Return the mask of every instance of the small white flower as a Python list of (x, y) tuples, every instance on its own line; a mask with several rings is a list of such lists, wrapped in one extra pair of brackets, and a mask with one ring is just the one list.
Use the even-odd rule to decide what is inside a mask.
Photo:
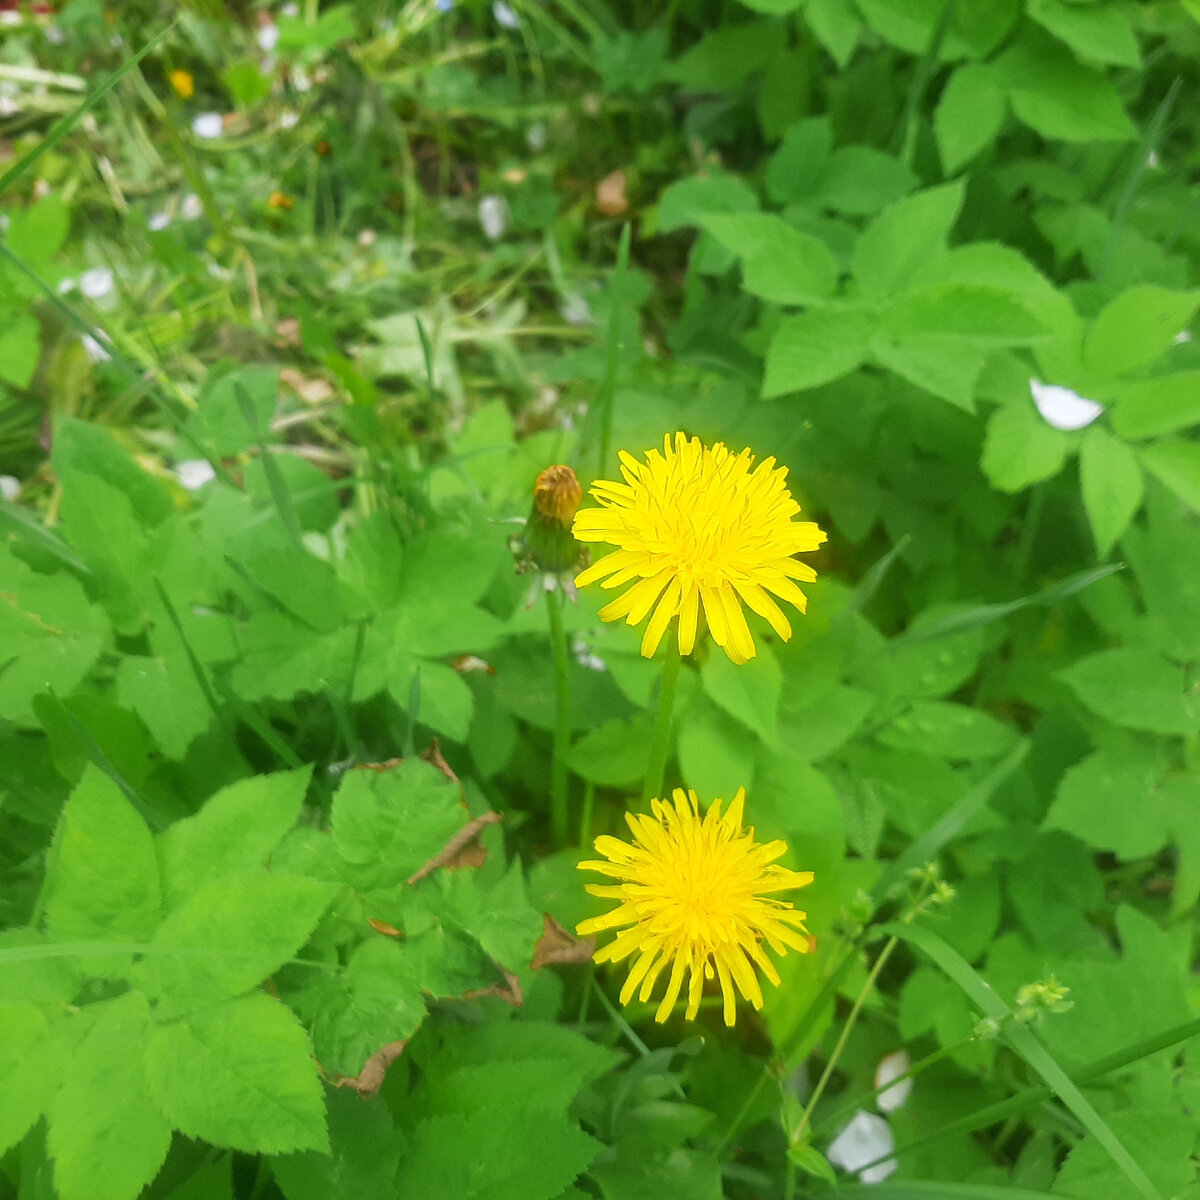
[(907, 1101), (912, 1091), (913, 1081), (910, 1077), (889, 1087), (884, 1087), (898, 1077), (908, 1071), (911, 1065), (909, 1056), (905, 1050), (901, 1049), (885, 1056), (877, 1065), (874, 1082), (876, 1088), (885, 1088), (876, 1097), (877, 1105), (882, 1112), (891, 1112), (903, 1106)]
[(186, 220), (194, 220), (199, 218), (203, 213), (203, 204), (197, 195), (193, 193), (188, 193), (183, 199), (181, 206), (181, 216)]
[(164, 230), (169, 226), (171, 220), (169, 215), (165, 210), (150, 215), (147, 220), (147, 226), (150, 231), (157, 232)]
[(10, 25), (9, 26), (22, 24), (23, 19), (22, 15), (19, 11), (6, 9), (0, 12), (0, 26)]
[(197, 490), (215, 478), (215, 472), (211, 463), (203, 459), (198, 460), (188, 460), (178, 463), (174, 472), (181, 485), (189, 491)]
[(82, 294), (89, 299), (96, 300), (104, 298), (113, 291), (114, 279), (111, 269), (101, 267), (87, 270), (80, 276), (79, 287)]
[(486, 236), (493, 240), (498, 240), (504, 233), (508, 226), (508, 210), (503, 198), (495, 195), (486, 195), (479, 200), (478, 211), (478, 218), (482, 229)]
[(1193, 342), (1193, 335), (1190, 331), (1185, 329), (1180, 331), (1173, 339), (1173, 344), (1180, 345)]
[(11, 501), (15, 500), (21, 489), (21, 483), (16, 477), (8, 475), (0, 475), (0, 498), (6, 501)]
[(1146, 167), (1150, 169), (1155, 169), (1159, 167), (1160, 163), (1159, 157), (1154, 149), (1149, 151), (1145, 163)]
[(312, 89), (313, 83), (312, 78), (303, 67), (297, 65), (292, 67), (291, 72), (291, 83), (295, 90), (302, 93), (307, 92)]
[(526, 132), (526, 142), (529, 149), (536, 154), (545, 149), (547, 138), (546, 126), (539, 122), (530, 126)]
[(370, 228), (364, 228), (358, 233), (356, 241), (359, 248), (368, 249), (376, 244), (377, 238), (377, 234), (375, 230)]
[(278, 118), (278, 125), (280, 129), (289, 130), (293, 128), (299, 123), (300, 117), (299, 113), (295, 109), (286, 108), (280, 111)]
[(88, 358), (94, 363), (101, 363), (111, 361), (112, 356), (103, 345), (89, 334), (83, 334), (80, 339)]
[(1057, 430), (1070, 431), (1082, 429), (1096, 420), (1104, 410), (1104, 406), (1097, 402), (1080, 396), (1069, 388), (1053, 385), (1047, 385), (1036, 379), (1030, 379), (1030, 390), (1039, 412), (1045, 421)]
[(560, 314), (566, 323), (575, 327), (583, 327), (592, 323), (592, 314), (588, 300), (580, 293), (576, 292), (568, 295), (560, 305), (559, 310)]
[(78, 285), (78, 281), (73, 277), (65, 277), (57, 285), (57, 292), (61, 295), (66, 295), (75, 290)]
[(509, 29), (519, 29), (521, 24), (520, 17), (504, 0), (494, 0), (492, 10), (494, 18), (501, 27)]
[(861, 1169), (895, 1149), (894, 1138), (888, 1122), (882, 1117), (859, 1110), (829, 1146), (826, 1156), (830, 1162), (850, 1172), (858, 1172), (863, 1183), (881, 1182), (896, 1171), (898, 1164), (892, 1157), (865, 1170)]
[(265, 53), (270, 54), (274, 49), (279, 39), (279, 28), (274, 22), (260, 25), (257, 35), (257, 42), (260, 49)]
[(216, 112), (206, 112), (197, 115), (192, 121), (192, 131), (195, 136), (207, 139), (222, 137), (224, 127), (221, 114)]
[(53, 45), (61, 45), (65, 43), (66, 39), (66, 35), (60, 26), (54, 23), (51, 23), (44, 26), (43, 32), (48, 42)]
[(0, 85), (0, 118), (13, 115), (21, 111), (21, 106), (15, 97), (15, 93)]
[(590, 645), (582, 636), (576, 635), (573, 639), (571, 645), (572, 654), (578, 664), (584, 668), (593, 671), (602, 672), (607, 670), (607, 666), (603, 659), (593, 653)]
[(299, 16), (299, 5), (291, 0), (283, 5), (280, 10), (281, 15), (291, 17)]

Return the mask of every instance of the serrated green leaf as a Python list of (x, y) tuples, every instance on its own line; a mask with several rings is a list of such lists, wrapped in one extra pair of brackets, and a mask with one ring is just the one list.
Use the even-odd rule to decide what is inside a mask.
[(1183, 672), (1151, 650), (1134, 646), (1102, 651), (1086, 656), (1058, 674), (1089, 709), (1121, 726), (1160, 734), (1189, 736), (1200, 728), (1200, 706), (1184, 689)]
[(746, 786), (753, 771), (755, 743), (746, 737), (742, 726), (726, 714), (704, 695), (696, 696), (680, 718), (678, 737), (679, 764), (686, 786), (696, 790), (704, 800), (719, 796), (729, 801), (739, 788)]
[(877, 362), (915, 385), (968, 412), (974, 412), (974, 399), (977, 382), (986, 360), (986, 354), (972, 339), (948, 338), (919, 333), (893, 337), (881, 329), (871, 338), (870, 353)]
[[(45, 909), (48, 930), (57, 941), (87, 940), (148, 942), (160, 919), (160, 889), (158, 864), (150, 831), (118, 786), (94, 765), (89, 764), (64, 809), (46, 882)], [(96, 961), (101, 974), (121, 973), (125, 966), (119, 955)]]
[(967, 64), (954, 69), (942, 93), (934, 115), (934, 129), (945, 174), (953, 174), (995, 140), (1003, 123), (1007, 108), (1007, 99), (1000, 81), (988, 66), (980, 64)]
[(587, 1168), (601, 1146), (563, 1115), (506, 1103), (464, 1116), (453, 1115), (433, 1118), (418, 1125), (402, 1161), (396, 1183), (397, 1194), (414, 1196), (437, 1195), (447, 1200), (552, 1200)]
[(277, 368), (268, 366), (245, 366), (206, 382), (197, 399), (197, 408), (189, 420), (190, 433), (221, 457), (236, 455), (251, 447), (258, 438), (258, 433), (247, 421), (238, 398), (239, 389), (249, 399), (259, 431), (269, 429), (278, 399), (279, 387), (279, 373)]
[(0, 1086), (0, 1154), (4, 1154), (21, 1140), (42, 1113), (60, 1083), (59, 1067), (45, 1017), (38, 1007), (29, 1003), (17, 1004), (0, 1003)]
[(1188, 506), (1196, 512), (1200, 512), (1200, 444), (1170, 439), (1139, 448), (1138, 453), (1143, 465)]
[(162, 924), (153, 937), (154, 950), (146, 955), (136, 972), (141, 986), (158, 1001), (159, 1016), (173, 1016), (211, 1001), (235, 996), (255, 986), (295, 954), (305, 942), (338, 889), (334, 884), (263, 870), (224, 875), (200, 885)]
[(815, 201), (822, 207), (844, 214), (856, 216), (872, 215), (906, 195), (916, 186), (917, 178), (908, 166), (899, 159), (871, 147), (851, 145), (839, 148), (830, 157), (823, 173)]
[(1016, 731), (982, 710), (939, 700), (921, 700), (912, 704), (908, 711), (896, 718), (876, 736), (884, 744), (898, 750), (912, 750), (954, 761), (996, 757), (1011, 749), (1017, 738)]
[(170, 912), (205, 883), (221, 876), (265, 866), (272, 851), (297, 823), (312, 770), (307, 768), (256, 776), (235, 782), (212, 795), (195, 815), (174, 823), (158, 839), (157, 849), (162, 870), (165, 905)]
[(659, 199), (659, 231), (665, 233), (689, 226), (698, 225), (704, 216), (716, 213), (741, 213), (757, 211), (760, 206), (756, 194), (742, 181), (731, 175), (688, 176), (673, 183), (664, 190)]
[(308, 1037), (294, 1015), (280, 1002), (258, 991), (249, 995), (199, 1010), (185, 1018), (155, 1027), (144, 1050), (151, 1095), (173, 1124), (188, 1136), (249, 1153), (276, 1154), (308, 1149), (329, 1152), (322, 1093)]
[(1085, 433), (1080, 453), (1080, 463), (1082, 494), (1099, 557), (1106, 558), (1118, 540), (1125, 532), (1142, 503), (1144, 488), (1142, 469), (1134, 452), (1100, 426), (1092, 425)]
[(814, 309), (801, 315), (784, 318), (776, 331), (766, 355), (763, 397), (769, 399), (789, 392), (811, 389), (836, 380), (858, 369), (866, 359), (872, 325), (869, 316), (860, 309)]
[(1018, 492), (1032, 484), (1056, 475), (1064, 463), (1069, 437), (1063, 432), (1053, 428), (1042, 419), (1033, 404), (1022, 402), (1002, 406), (994, 412), (989, 420), (985, 438), (981, 467), (994, 488), (1007, 492)]
[(73, 1053), (60, 1090), (49, 1105), (48, 1148), (55, 1158), (54, 1180), (60, 1200), (134, 1200), (164, 1162), (171, 1140), (171, 1126), (148, 1095), (143, 1052), (150, 1029), (148, 1001), (140, 992), (133, 991), (97, 1006), (88, 1032)]
[(174, 760), (183, 760), (192, 741), (212, 723), (214, 714), (180, 641), (174, 630), (158, 631), (162, 642), (170, 646), (168, 652), (152, 656), (124, 655), (116, 671), (117, 694), (122, 704), (138, 714), (165, 755)]
[(778, 148), (766, 163), (766, 184), (771, 199), (780, 204), (809, 200), (815, 197), (826, 168), (832, 148), (832, 130), (827, 116), (805, 118), (790, 127), (784, 135)]
[(833, 294), (839, 271), (837, 261), (825, 243), (809, 234), (802, 233), (775, 214), (749, 213), (745, 214), (709, 214), (700, 219), (702, 227), (742, 261), (744, 289), (752, 294), (779, 304), (804, 304), (822, 300)]
[(1200, 371), (1185, 371), (1123, 386), (1112, 412), (1113, 429), (1122, 437), (1132, 439), (1154, 437), (1177, 432), (1200, 423)]
[(571, 770), (585, 779), (603, 786), (625, 786), (634, 784), (644, 776), (653, 733), (653, 721), (649, 714), (641, 713), (633, 718), (618, 718), (608, 721), (576, 740), (570, 748), (568, 759)]
[(724, 655), (711, 655), (701, 668), (701, 682), (705, 693), (717, 706), (756, 734), (768, 745), (775, 746), (778, 740), (778, 715), (783, 676), (776, 658), (764, 644), (755, 658), (744, 664), (735, 665)]
[(90, 604), (78, 581), (64, 574), (47, 575), (34, 572), (5, 546), (0, 544), (0, 653), (0, 716), (24, 726), (36, 726), (31, 698), (50, 689), (68, 695), (91, 668), (104, 645), (108, 624), (101, 610)]
[(916, 193), (890, 206), (863, 232), (855, 248), (852, 265), (854, 275), (866, 296), (878, 304), (900, 291), (917, 268), (945, 250), (947, 239), (960, 211), (965, 186), (959, 181)]
[(41, 351), (40, 325), (31, 313), (21, 313), (14, 317), (6, 317), (5, 326), (0, 333), (0, 383), (6, 383), (20, 389), (28, 387), (36, 371)]
[(1066, 3), (1061, 0), (1030, 0), (1027, 11), (1031, 17), (1082, 57), (1101, 63), (1137, 68), (1141, 63), (1137, 40), (1123, 10), (1106, 4), (1085, 5)]
[(852, 8), (839, 0), (807, 0), (803, 14), (804, 20), (821, 44), (840, 67), (845, 68), (853, 55), (864, 25)]
[(896, 338), (916, 336), (962, 338), (985, 344), (1021, 344), (1046, 336), (1048, 331), (1019, 299), (1008, 292), (995, 287), (965, 284), (950, 284), (903, 292), (892, 301), (882, 315), (882, 328)]
[(1119, 376), (1149, 364), (1166, 352), (1180, 331), (1188, 324), (1200, 303), (1200, 292), (1179, 292), (1152, 285), (1141, 285), (1127, 289), (1105, 306), (1089, 328), (1084, 345), (1084, 364), (1089, 371), (1100, 377)]

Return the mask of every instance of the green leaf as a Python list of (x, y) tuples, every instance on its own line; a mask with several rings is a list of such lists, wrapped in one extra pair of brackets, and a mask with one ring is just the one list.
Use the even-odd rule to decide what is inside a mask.
[(731, 175), (687, 176), (664, 189), (659, 200), (658, 232), (667, 233), (689, 226), (697, 226), (706, 215), (717, 213), (742, 213), (758, 211), (759, 203), (756, 194), (740, 180)]
[(400, 1157), (402, 1144), (396, 1135), (389, 1109), (381, 1097), (361, 1097), (350, 1089), (331, 1089), (326, 1094), (331, 1154), (325, 1155), (312, 1151), (274, 1157), (271, 1161), (272, 1174), (288, 1200), (369, 1200), (394, 1195), (393, 1181)]
[[(1192, 1158), (1196, 1137), (1196, 1124), (1193, 1115), (1175, 1110), (1140, 1107), (1129, 1111), (1111, 1113), (1108, 1120), (1113, 1132), (1136, 1160), (1144, 1166), (1147, 1174), (1164, 1196), (1183, 1196), (1196, 1179)], [(1104, 1196), (1106, 1200), (1135, 1200), (1141, 1193), (1113, 1161), (1103, 1144), (1092, 1134), (1072, 1148), (1055, 1179), (1054, 1188), (1057, 1194), (1069, 1196)]]
[(1067, 434), (1052, 427), (1044, 421), (1031, 402), (1020, 402), (1002, 406), (995, 411), (989, 420), (984, 445), (981, 466), (993, 487), (1006, 492), (1018, 492), (1035, 483), (1056, 475), (1063, 465), (1069, 440)]
[(46, 1018), (38, 1007), (30, 1003), (16, 1004), (0, 1003), (0, 1028), (4, 1031), (0, 1043), (0, 1154), (4, 1154), (21, 1140), (43, 1112), (59, 1084), (61, 1065), (53, 1054), (54, 1044), (49, 1036)]
[(806, 304), (826, 298), (832, 294), (836, 285), (839, 269), (833, 254), (821, 239), (799, 231), (775, 214), (750, 213), (737, 215), (713, 214), (701, 218), (701, 226), (743, 262), (743, 288), (752, 294), (779, 304)]
[(697, 695), (681, 717), (678, 736), (678, 754), (680, 767), (686, 786), (694, 789), (705, 801), (717, 796), (731, 800), (738, 788), (748, 785), (753, 771), (755, 743), (746, 737), (743, 727), (701, 693)]
[(916, 751), (954, 761), (996, 757), (1011, 749), (1018, 737), (1013, 729), (982, 710), (939, 700), (921, 700), (912, 704), (908, 711), (897, 717), (876, 736), (880, 742), (895, 749)]
[[(832, 132), (828, 116), (805, 118), (790, 127), (784, 135), (778, 148), (766, 163), (767, 190), (772, 200), (780, 204), (811, 200), (815, 197), (826, 169), (832, 148)], [(811, 11), (811, 1), (807, 11)]]
[(858, 216), (872, 215), (903, 197), (916, 186), (917, 178), (906, 164), (894, 157), (871, 147), (851, 145), (839, 148), (832, 154), (822, 175), (816, 201), (822, 207), (844, 214)]
[[(150, 832), (121, 790), (98, 768), (90, 763), (66, 804), (56, 837), (46, 882), (45, 907), (47, 926), (55, 940), (148, 941), (160, 919), (160, 890), (158, 865)], [(119, 956), (98, 961), (108, 964), (98, 973), (121, 973), (123, 966)]]
[[(260, 432), (269, 430), (278, 399), (279, 385), (279, 369), (269, 366), (250, 366), (238, 368), (206, 382), (197, 399), (198, 407), (189, 420), (188, 427), (193, 436), (206, 445), (218, 456), (227, 457), (241, 453), (255, 444)], [(247, 421), (239, 400), (239, 390), (250, 399), (257, 424), (257, 432)]]
[(966, 64), (955, 69), (949, 78), (939, 100), (934, 116), (934, 128), (944, 172), (952, 175), (994, 141), (1000, 131), (1007, 109), (1006, 95), (1001, 82), (990, 67), (979, 64)]
[(142, 993), (133, 991), (84, 1011), (91, 1027), (73, 1052), (61, 1088), (49, 1106), (48, 1147), (55, 1160), (54, 1179), (60, 1200), (133, 1200), (158, 1171), (166, 1157), (171, 1139), (170, 1125), (148, 1095), (143, 1052), (150, 1029), (148, 1004)]
[(810, 389), (832, 382), (858, 369), (866, 359), (871, 329), (870, 318), (861, 309), (816, 309), (781, 321), (767, 351), (762, 397), (769, 399), (789, 392)]
[(94, 476), (129, 496), (138, 520), (147, 525), (158, 525), (175, 511), (170, 491), (164, 484), (141, 467), (119, 443), (115, 436), (103, 427), (90, 422), (61, 417), (56, 423), (52, 459), (57, 474), (61, 479), (81, 472)]
[(267, 865), (270, 854), (297, 822), (311, 775), (311, 767), (262, 775), (237, 781), (211, 796), (197, 814), (175, 823), (158, 838), (158, 853), (162, 868), (164, 893), (167, 911), (173, 910), (211, 879)]
[(985, 352), (968, 339), (955, 339), (919, 334), (894, 337), (881, 330), (872, 339), (870, 345), (871, 355), (878, 363), (917, 386), (968, 412), (973, 413), (976, 386), (986, 358)]
[(794, 11), (802, 5), (806, 0), (740, 0), (747, 7), (758, 12), (775, 15), (781, 15)]
[(1138, 746), (1123, 750), (1099, 750), (1071, 768), (1063, 775), (1043, 827), (1065, 830), (1094, 848), (1110, 851), (1126, 861), (1154, 855), (1171, 839), (1171, 831), (1178, 814), (1170, 796), (1159, 789), (1164, 767), (1157, 755)]
[(31, 313), (21, 313), (14, 317), (6, 315), (4, 327), (0, 332), (0, 383), (6, 383), (20, 389), (28, 387), (36, 370), (41, 350), (40, 325)]
[(1082, 494), (1099, 557), (1106, 558), (1119, 538), (1123, 535), (1142, 503), (1144, 487), (1142, 469), (1134, 452), (1100, 426), (1094, 424), (1085, 432), (1080, 457)]
[(601, 1147), (563, 1114), (506, 1103), (481, 1109), (467, 1116), (452, 1115), (436, 1117), (419, 1123), (401, 1163), (395, 1187), (398, 1196), (440, 1196), (448, 1200), (553, 1200), (586, 1169)]
[(209, 1001), (235, 996), (252, 988), (292, 957), (305, 942), (337, 891), (336, 884), (263, 870), (223, 875), (200, 886), (161, 925), (152, 939), (153, 949), (136, 969), (140, 985), (157, 1000), (159, 1016), (174, 1016)]
[(898, 338), (920, 336), (970, 339), (984, 345), (1020, 344), (1043, 337), (1048, 331), (1020, 300), (1008, 292), (995, 287), (965, 284), (949, 284), (904, 292), (893, 300), (883, 314), (883, 330)]
[(568, 759), (571, 770), (585, 779), (603, 786), (628, 786), (636, 783), (644, 776), (653, 733), (653, 718), (647, 713), (640, 713), (633, 718), (616, 718), (605, 723), (576, 740), (570, 748)]
[(96, 660), (105, 642), (108, 624), (100, 610), (89, 603), (83, 589), (75, 579), (63, 574), (47, 575), (33, 571), (4, 545), (0, 545), (0, 676), (0, 716), (25, 727), (38, 725), (31, 704), (33, 697), (50, 689), (66, 695), (73, 691)]
[(398, 885), (441, 850), (452, 835), (469, 819), (461, 800), (460, 788), (429, 764), (412, 757), (385, 771), (353, 770), (346, 774), (334, 799), (331, 822), (334, 845), (350, 869), (349, 874), (361, 889)]
[(45, 268), (61, 249), (69, 232), (71, 209), (62, 195), (51, 193), (42, 197), (25, 209), (14, 205), (10, 211), (10, 221), (5, 239), (10, 250), (34, 267)]
[(704, 692), (717, 706), (756, 734), (768, 745), (775, 746), (778, 741), (778, 716), (783, 675), (777, 660), (767, 645), (761, 645), (757, 656), (745, 664), (735, 665), (724, 655), (710, 655), (701, 668), (701, 680)]
[(1142, 464), (1188, 506), (1195, 511), (1200, 512), (1200, 444), (1175, 440), (1165, 440), (1141, 448), (1138, 452)]
[(1061, 0), (1030, 0), (1027, 11), (1031, 17), (1082, 57), (1101, 63), (1136, 68), (1141, 65), (1137, 41), (1123, 10), (1106, 4), (1085, 5), (1066, 3)]
[(845, 68), (850, 61), (864, 26), (853, 9), (841, 0), (808, 0), (803, 13), (804, 20), (816, 37), (840, 68)]
[(160, 1026), (152, 1032), (144, 1052), (151, 1093), (164, 1114), (186, 1135), (249, 1153), (283, 1153), (308, 1149), (329, 1151), (321, 1089), (308, 1037), (292, 1013), (278, 1001), (258, 991), (242, 998), (198, 1010), (184, 1019)]
[(1105, 306), (1089, 328), (1084, 345), (1084, 366), (1099, 377), (1119, 376), (1149, 364), (1166, 352), (1180, 331), (1188, 324), (1200, 303), (1200, 292), (1177, 292), (1153, 285), (1139, 285), (1126, 290)]
[(1160, 734), (1190, 736), (1200, 728), (1200, 712), (1196, 703), (1184, 690), (1183, 672), (1151, 650), (1134, 647), (1126, 647), (1101, 651), (1082, 658), (1070, 667), (1057, 673), (1089, 709), (1121, 726)]
[(890, 206), (862, 234), (855, 248), (852, 264), (853, 272), (867, 298), (880, 303), (904, 288), (916, 269), (945, 250), (947, 239), (962, 206), (964, 185), (959, 181), (919, 192)]
[(1200, 424), (1200, 371), (1185, 371), (1123, 386), (1111, 414), (1114, 431), (1124, 438), (1139, 439), (1173, 433)]
[(193, 740), (212, 723), (213, 712), (178, 638), (173, 631), (159, 631), (160, 638), (170, 645), (169, 653), (155, 656), (127, 655), (122, 658), (116, 672), (117, 694), (122, 704), (138, 714), (166, 756), (174, 760), (182, 760)]

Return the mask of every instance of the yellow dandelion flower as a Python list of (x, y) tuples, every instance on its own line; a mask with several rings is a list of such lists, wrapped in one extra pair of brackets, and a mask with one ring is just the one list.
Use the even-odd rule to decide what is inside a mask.
[(700, 605), (713, 638), (734, 663), (744, 663), (757, 653), (741, 604), (764, 617), (784, 641), (791, 637), (791, 625), (773, 597), (779, 597), (804, 612), (808, 601), (794, 581), (813, 581), (817, 572), (792, 556), (815, 549), (827, 538), (815, 523), (793, 521), (800, 508), (786, 487), (786, 470), (767, 457), (756, 468), (749, 449), (734, 455), (721, 443), (708, 447), (678, 432), (664, 439), (663, 453), (650, 449), (643, 464), (624, 452), (620, 454), (623, 482), (598, 481), (590, 491), (602, 507), (581, 510), (575, 515), (574, 536), (581, 541), (607, 543), (617, 548), (575, 578), (578, 587), (600, 580), (606, 590), (633, 583), (625, 593), (599, 611), (600, 619), (637, 625), (653, 611), (642, 641), (641, 655), (652, 658), (673, 617), (679, 616), (678, 643), (681, 654), (691, 653), (696, 640)]
[(168, 71), (167, 77), (173, 89), (179, 97), (186, 100), (192, 97), (195, 92), (195, 85), (194, 78), (190, 72), (180, 69)]
[(619, 961), (639, 953), (620, 993), (621, 1004), (629, 1004), (640, 984), (639, 1000), (647, 1002), (661, 973), (670, 965), (668, 986), (654, 1018), (663, 1023), (679, 998), (685, 972), (690, 972), (685, 1018), (695, 1018), (705, 981), (717, 977), (723, 995), (725, 1024), (734, 1025), (736, 1010), (735, 986), (759, 1010), (763, 1002), (755, 966), (777, 987), (781, 979), (762, 947), (763, 940), (779, 956), (789, 947), (805, 954), (813, 947), (804, 925), (807, 914), (786, 901), (766, 898), (773, 893), (801, 888), (812, 882), (813, 872), (797, 872), (772, 864), (788, 850), (784, 841), (756, 844), (753, 828), (742, 829), (745, 790), (740, 788), (725, 814), (718, 798), (701, 819), (696, 793), (675, 789), (672, 805), (653, 799), (653, 816), (625, 814), (633, 835), (632, 844), (607, 835), (596, 838), (595, 848), (610, 861), (583, 861), (577, 866), (621, 881), (615, 885), (588, 885), (588, 893), (622, 902), (613, 911), (577, 925), (580, 936), (621, 927), (615, 940), (594, 953), (596, 962)]

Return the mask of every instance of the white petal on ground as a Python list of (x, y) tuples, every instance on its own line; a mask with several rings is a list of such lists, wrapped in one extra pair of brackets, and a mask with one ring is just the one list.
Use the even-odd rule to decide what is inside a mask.
[(79, 289), (85, 297), (95, 300), (104, 298), (112, 292), (114, 281), (112, 270), (106, 268), (95, 268), (84, 271), (79, 280)]
[(890, 1112), (902, 1107), (907, 1101), (912, 1091), (913, 1081), (911, 1077), (890, 1087), (884, 1086), (909, 1070), (911, 1063), (907, 1052), (902, 1049), (885, 1056), (877, 1065), (874, 1082), (876, 1088), (885, 1088), (876, 1098), (877, 1105), (882, 1112)]
[(257, 33), (257, 44), (263, 52), (269, 54), (274, 50), (279, 38), (279, 27), (273, 23), (268, 23), (260, 26)]
[(211, 463), (206, 460), (188, 460), (178, 463), (175, 470), (175, 474), (182, 486), (189, 491), (197, 490), (215, 478), (215, 472)]
[(519, 16), (504, 0), (494, 0), (492, 11), (494, 17), (498, 24), (507, 29), (519, 29), (521, 22)]
[(1037, 408), (1044, 420), (1054, 428), (1064, 431), (1074, 431), (1085, 427), (1095, 421), (1104, 410), (1104, 406), (1095, 401), (1080, 396), (1069, 388), (1045, 384), (1036, 379), (1030, 379), (1030, 389)]
[(486, 195), (480, 199), (478, 207), (478, 216), (481, 227), (486, 236), (493, 240), (499, 239), (504, 233), (508, 225), (508, 211), (504, 201), (501, 197), (494, 195)]
[(217, 138), (223, 135), (223, 122), (221, 114), (216, 112), (207, 112), (196, 115), (192, 123), (192, 131), (195, 136), (202, 138)]
[(857, 1172), (864, 1183), (879, 1182), (889, 1177), (897, 1168), (895, 1159), (888, 1159), (866, 1170), (861, 1169), (894, 1150), (894, 1138), (888, 1122), (880, 1116), (859, 1110), (829, 1146), (826, 1156), (829, 1161), (849, 1172)]
[(14, 476), (8, 475), (0, 475), (0, 498), (6, 501), (10, 501), (15, 500), (21, 489), (21, 481)]
[(88, 358), (95, 363), (100, 363), (110, 361), (112, 356), (103, 345), (89, 334), (83, 334), (80, 339)]

